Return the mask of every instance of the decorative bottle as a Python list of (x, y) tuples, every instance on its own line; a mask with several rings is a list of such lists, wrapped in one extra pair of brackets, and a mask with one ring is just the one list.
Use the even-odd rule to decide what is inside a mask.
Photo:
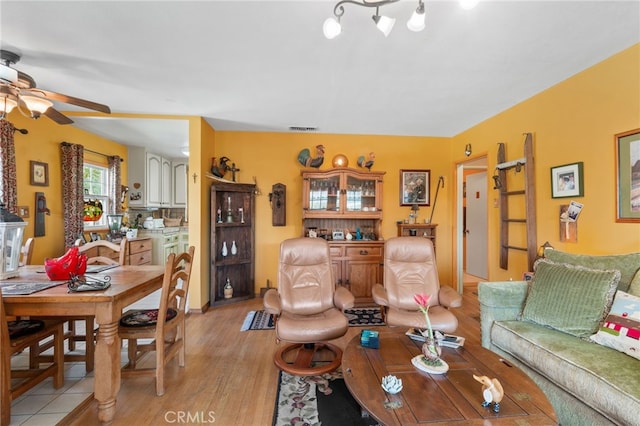
[(221, 253), (223, 257), (226, 257), (228, 255), (228, 251), (226, 241), (224, 241), (222, 247), (222, 251)]
[(225, 299), (229, 299), (232, 298), (233, 294), (233, 288), (231, 284), (230, 280), (227, 276), (226, 281), (223, 291), (224, 291), (224, 297)]
[(237, 248), (235, 240), (233, 240), (232, 243), (231, 249), (231, 253), (232, 255), (236, 255), (237, 253)]

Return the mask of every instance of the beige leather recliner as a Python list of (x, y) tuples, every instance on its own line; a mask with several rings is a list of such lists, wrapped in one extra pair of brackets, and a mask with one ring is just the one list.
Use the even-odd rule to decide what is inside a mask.
[[(276, 316), (276, 339), (295, 343), (279, 350), (274, 357), (275, 364), (281, 369), (295, 375), (318, 375), (335, 369), (340, 365), (342, 352), (338, 347), (326, 342), (343, 336), (347, 332), (348, 322), (342, 310), (353, 307), (355, 297), (344, 287), (336, 287), (329, 252), (329, 245), (325, 240), (317, 238), (295, 238), (282, 241), (280, 249), (278, 280), (278, 288), (268, 290), (264, 296), (265, 311)], [(320, 366), (315, 362), (316, 352), (327, 349), (334, 354), (333, 362)], [(295, 351), (295, 361), (287, 360)]]
[(383, 307), (386, 323), (391, 326), (397, 326), (426, 328), (425, 318), (414, 299), (414, 295), (421, 293), (432, 296), (429, 306), (429, 317), (433, 329), (451, 334), (457, 330), (458, 320), (448, 308), (461, 307), (463, 298), (452, 288), (448, 286), (440, 287), (433, 245), (430, 239), (418, 237), (395, 237), (385, 241), (384, 252), (384, 286), (376, 283), (372, 289), (372, 294), (375, 302)]

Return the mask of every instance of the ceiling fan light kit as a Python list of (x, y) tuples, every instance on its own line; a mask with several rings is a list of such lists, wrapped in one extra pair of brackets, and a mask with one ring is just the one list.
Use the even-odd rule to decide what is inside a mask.
[[(379, 14), (379, 7), (398, 2), (400, 0), (342, 0), (335, 4), (333, 12), (334, 16), (327, 19), (323, 25), (323, 33), (327, 39), (332, 39), (336, 37), (341, 33), (342, 29), (340, 21), (345, 11), (343, 5), (347, 3), (365, 7), (377, 8), (372, 18), (378, 28), (386, 37), (390, 34), (396, 19), (385, 16)], [(425, 8), (423, 0), (418, 0), (418, 5), (407, 23), (408, 29), (414, 32), (419, 32), (425, 29)], [(460, 6), (464, 9), (470, 9), (476, 6), (479, 0), (460, 0)]]
[(59, 124), (69, 124), (74, 122), (58, 111), (54, 109), (52, 100), (71, 104), (105, 113), (111, 113), (108, 106), (89, 101), (36, 88), (35, 80), (30, 76), (11, 67), (20, 60), (20, 55), (6, 50), (0, 50), (0, 58), (4, 64), (0, 64), (0, 119), (4, 119), (15, 107), (24, 115), (34, 119), (39, 118), (43, 113)]

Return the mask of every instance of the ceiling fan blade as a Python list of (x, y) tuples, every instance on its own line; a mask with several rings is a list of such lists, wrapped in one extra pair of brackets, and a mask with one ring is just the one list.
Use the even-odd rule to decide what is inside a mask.
[(44, 116), (45, 115), (60, 125), (71, 124), (73, 123), (73, 120), (72, 120), (58, 111), (52, 107), (50, 107), (44, 112)]
[(70, 96), (48, 91), (39, 88), (35, 88), (30, 91), (36, 92), (49, 99), (78, 106), (89, 109), (105, 113), (110, 114), (111, 112), (110, 108), (106, 105), (101, 104), (94, 102)]

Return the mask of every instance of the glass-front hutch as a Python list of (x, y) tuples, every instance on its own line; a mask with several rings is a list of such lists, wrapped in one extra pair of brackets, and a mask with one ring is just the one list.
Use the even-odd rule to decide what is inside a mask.
[(380, 229), (382, 217), (382, 189), (384, 172), (370, 172), (347, 168), (338, 168), (325, 171), (303, 171), (303, 227), (305, 236), (323, 238), (329, 241), (336, 284), (347, 287), (354, 295), (359, 306), (372, 303), (371, 288), (375, 283), (382, 281), (383, 241), (381, 241)]

